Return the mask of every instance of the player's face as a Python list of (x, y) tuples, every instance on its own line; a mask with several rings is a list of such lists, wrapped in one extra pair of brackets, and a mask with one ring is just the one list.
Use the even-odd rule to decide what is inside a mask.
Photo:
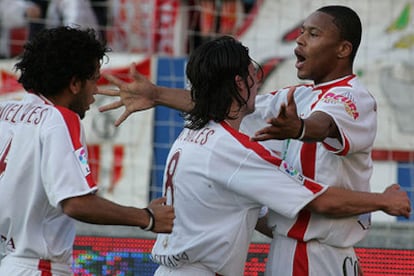
[(295, 49), (295, 54), (297, 58), (296, 66), (297, 70), (297, 76), (301, 79), (313, 80), (316, 84), (332, 80), (337, 78), (335, 70), (337, 70), (337, 54), (342, 41), (340, 37), (339, 30), (333, 22), (333, 17), (323, 12), (314, 12), (305, 20), (301, 29), (301, 35), (296, 39), (297, 45)]
[(98, 90), (98, 88), (97, 83), (100, 77), (99, 67), (93, 77), (87, 80), (83, 83), (82, 84), (80, 90), (72, 104), (70, 108), (74, 111), (79, 115), (81, 119), (83, 119), (87, 110), (89, 109), (91, 104), (95, 101), (94, 96)]

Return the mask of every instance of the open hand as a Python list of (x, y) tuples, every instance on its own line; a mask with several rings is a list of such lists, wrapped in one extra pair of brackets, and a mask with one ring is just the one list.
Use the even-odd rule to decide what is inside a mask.
[(111, 83), (115, 85), (119, 89), (100, 89), (96, 94), (105, 95), (115, 97), (120, 97), (120, 99), (106, 105), (99, 107), (99, 111), (104, 112), (110, 110), (116, 109), (122, 106), (125, 106), (125, 110), (115, 122), (115, 126), (118, 126), (129, 117), (132, 113), (149, 109), (155, 106), (154, 98), (157, 88), (154, 84), (149, 81), (146, 77), (138, 73), (136, 69), (136, 64), (132, 63), (130, 67), (130, 74), (133, 79), (133, 82), (126, 82), (112, 75), (104, 75), (105, 78)]
[(288, 92), (287, 97), (287, 106), (284, 102), (280, 107), (279, 116), (268, 119), (267, 121), (270, 125), (256, 132), (255, 135), (250, 140), (257, 141), (262, 141), (272, 139), (284, 140), (285, 139), (298, 137), (301, 133), (301, 121), (297, 113), (296, 104), (294, 98), (295, 87), (291, 87)]

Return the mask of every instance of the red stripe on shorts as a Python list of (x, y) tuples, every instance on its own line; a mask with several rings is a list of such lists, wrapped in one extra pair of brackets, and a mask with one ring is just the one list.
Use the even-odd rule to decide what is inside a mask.
[(40, 261), (39, 259), (38, 268), (40, 272), (41, 270), (41, 276), (52, 276), (51, 269), (51, 262), (49, 260), (45, 260), (41, 259)]

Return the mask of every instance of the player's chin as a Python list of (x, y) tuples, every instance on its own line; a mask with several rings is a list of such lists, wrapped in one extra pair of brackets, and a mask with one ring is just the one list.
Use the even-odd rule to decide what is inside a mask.
[(297, 73), (297, 77), (301, 80), (305, 80), (309, 79), (309, 73), (308, 75), (305, 71), (301, 70), (298, 70)]
[(80, 110), (76, 113), (79, 115), (80, 119), (83, 119), (85, 116), (87, 110), (89, 110), (89, 106), (88, 108), (83, 110)]

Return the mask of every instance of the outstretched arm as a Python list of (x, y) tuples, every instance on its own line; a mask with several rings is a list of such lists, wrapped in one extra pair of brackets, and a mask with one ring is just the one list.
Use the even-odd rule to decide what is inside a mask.
[[(382, 193), (374, 193), (353, 191), (337, 187), (330, 187), (322, 194), (308, 204), (305, 208), (313, 212), (334, 218), (340, 218), (358, 215), (380, 210), (392, 216), (403, 216), (407, 218), (410, 218), (411, 206), (407, 193), (400, 189), (399, 184), (394, 184), (386, 188), (387, 189)], [(255, 230), (271, 238), (273, 237), (272, 231), (267, 224), (267, 215), (258, 219)]]
[(287, 104), (282, 104), (280, 107), (280, 111), (277, 117), (269, 118), (267, 121), (270, 125), (256, 132), (254, 137), (250, 138), (254, 141), (262, 141), (272, 139), (276, 139), (280, 140), (287, 139), (298, 139), (308, 141), (322, 141), (328, 137), (336, 138), (340, 140), (340, 134), (334, 120), (326, 113), (318, 111), (313, 113), (305, 119), (299, 118), (294, 98), (295, 86), (289, 89), (287, 96)]
[(386, 189), (383, 193), (375, 193), (352, 191), (337, 187), (329, 187), (325, 192), (308, 204), (306, 208), (312, 211), (331, 217), (343, 217), (357, 215), (380, 210), (392, 216), (402, 216), (409, 218), (411, 210), (410, 201), (406, 192), (402, 190), (398, 184), (393, 184)]
[[(64, 213), (73, 218), (80, 221), (93, 224), (110, 225), (116, 225), (137, 226), (145, 229), (150, 223), (150, 214), (144, 209), (123, 206), (93, 194), (89, 194), (82, 196), (74, 197), (63, 200), (61, 204)], [(169, 233), (172, 231), (173, 223), (175, 216), (173, 207), (165, 205), (166, 199), (164, 198), (159, 198), (152, 201), (147, 208), (151, 210), (154, 216), (153, 223), (153, 228), (148, 230), (158, 233)]]
[(193, 105), (189, 91), (182, 89), (172, 88), (157, 86), (151, 82), (145, 77), (137, 72), (136, 66), (133, 62), (130, 68), (130, 74), (133, 80), (132, 82), (126, 82), (112, 75), (103, 75), (106, 79), (117, 87), (117, 89), (101, 89), (96, 93), (109, 96), (118, 96), (120, 99), (106, 105), (100, 107), (99, 110), (102, 112), (118, 108), (124, 106), (125, 110), (121, 116), (116, 120), (115, 125), (118, 126), (134, 112), (146, 110), (156, 106), (157, 105), (161, 105), (180, 110), (185, 112), (190, 111)]

